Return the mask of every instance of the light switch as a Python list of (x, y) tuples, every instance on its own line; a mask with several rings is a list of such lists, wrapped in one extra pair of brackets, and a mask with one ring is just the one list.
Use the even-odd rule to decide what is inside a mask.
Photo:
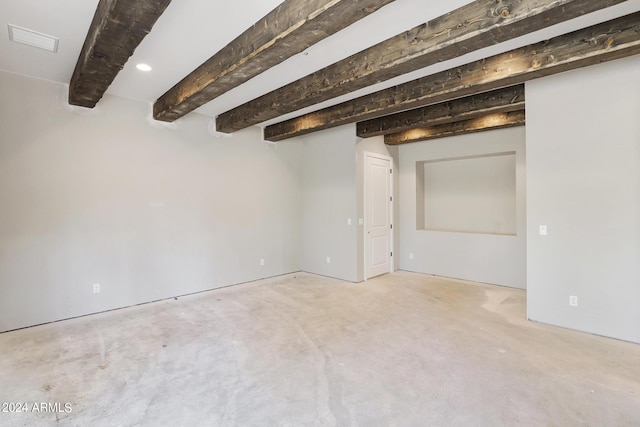
[(547, 226), (545, 225), (540, 225), (539, 228), (539, 234), (542, 236), (546, 236), (547, 234)]
[(353, 219), (349, 218), (347, 220), (347, 225), (350, 226), (352, 225), (352, 220)]

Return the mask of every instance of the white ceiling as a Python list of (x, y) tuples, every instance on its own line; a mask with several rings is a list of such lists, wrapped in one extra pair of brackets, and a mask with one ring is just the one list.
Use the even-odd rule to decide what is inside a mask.
[[(152, 102), (191, 71), (279, 4), (282, 0), (175, 0), (169, 6), (112, 84), (107, 93), (134, 99)], [(68, 84), (98, 1), (99, 0), (1, 0), (0, 6), (0, 70)], [(199, 113), (215, 116), (241, 104), (372, 45), (465, 4), (468, 0), (429, 1), (423, 0), (397, 0), (378, 11), (238, 87), (198, 109)], [(270, 121), (268, 124), (331, 105), (377, 90), (568, 32), (640, 10), (640, 0), (629, 0), (621, 4), (565, 23), (408, 74)], [(10, 23), (60, 38), (58, 53), (53, 53), (8, 41), (7, 26)], [(136, 70), (135, 65), (142, 62), (152, 65), (153, 71), (146, 73)]]

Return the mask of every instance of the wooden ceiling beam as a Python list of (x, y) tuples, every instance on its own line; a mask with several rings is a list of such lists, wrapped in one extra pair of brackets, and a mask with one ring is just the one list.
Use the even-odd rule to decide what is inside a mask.
[(154, 103), (153, 114), (155, 119), (170, 122), (179, 118), (292, 56), (301, 52), (323, 39), (343, 29), (395, 0), (310, 0), (306, 1), (294, 0), (286, 0), (280, 5), (202, 64), (164, 94)]
[(534, 79), (562, 72), (634, 55), (640, 53), (640, 11), (632, 14), (541, 42), (418, 79), (351, 100), (346, 102), (266, 127), (264, 133), (265, 140), (277, 141), (345, 124), (352, 123), (427, 105), (433, 104), (521, 83)]
[(172, 0), (100, 0), (89, 29), (69, 85), (69, 95), (68, 100), (70, 104), (84, 107), (93, 108), (101, 98), (134, 51), (148, 33)]
[(427, 127), (469, 119), (494, 114), (522, 110), (525, 104), (525, 95), (524, 84), (505, 88), (457, 99), (442, 103), (427, 106), (357, 123), (356, 128), (356, 133), (358, 137), (366, 138), (381, 135), (397, 133), (418, 127)]
[(500, 113), (487, 115), (465, 120), (431, 126), (412, 129), (397, 133), (384, 135), (384, 141), (386, 145), (397, 145), (409, 143), (467, 134), (525, 125), (525, 110), (519, 110), (506, 113)]
[(229, 133), (281, 116), (389, 79), (413, 71), (492, 45), (623, 2), (618, 0), (477, 0), (462, 7), (409, 30), (235, 108), (220, 115), (215, 123), (218, 131)]

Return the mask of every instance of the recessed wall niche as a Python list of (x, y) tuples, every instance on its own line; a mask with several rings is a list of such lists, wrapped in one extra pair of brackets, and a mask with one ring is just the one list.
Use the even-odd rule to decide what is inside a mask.
[(416, 207), (417, 229), (422, 230), (507, 235), (516, 235), (516, 152), (504, 152), (476, 156), (449, 158), (416, 162)]

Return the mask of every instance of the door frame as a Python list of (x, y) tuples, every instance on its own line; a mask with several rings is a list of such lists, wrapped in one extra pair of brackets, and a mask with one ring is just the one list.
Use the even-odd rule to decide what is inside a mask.
[[(389, 156), (365, 151), (363, 154), (363, 210), (363, 224), (364, 228), (363, 233), (364, 239), (363, 243), (364, 273), (364, 281), (368, 281), (368, 246), (367, 237), (368, 211), (367, 207), (368, 197), (368, 175), (367, 162), (368, 158), (375, 158), (389, 161), (390, 169), (389, 192), (391, 198), (389, 207), (390, 211), (390, 222), (393, 227), (394, 221), (394, 207), (395, 199), (393, 190), (394, 188), (393, 158)], [(394, 228), (389, 228), (390, 246), (390, 264), (389, 273), (394, 272), (394, 255), (395, 249)]]

